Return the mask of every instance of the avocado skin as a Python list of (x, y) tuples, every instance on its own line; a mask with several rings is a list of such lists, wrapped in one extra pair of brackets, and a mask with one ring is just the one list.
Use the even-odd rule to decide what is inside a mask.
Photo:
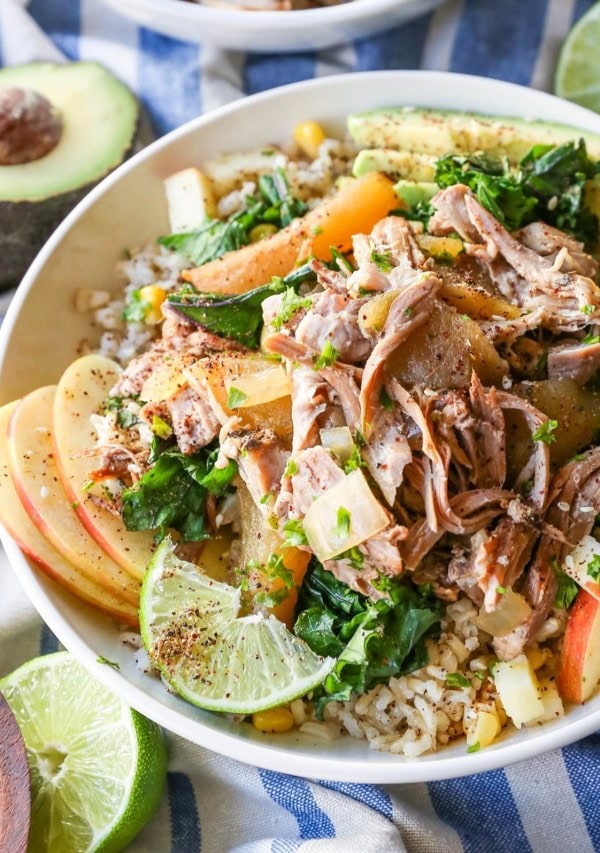
[(482, 149), (493, 154), (506, 154), (514, 165), (535, 143), (560, 144), (583, 137), (586, 142), (589, 156), (593, 159), (600, 159), (600, 136), (591, 132), (581, 130), (557, 123), (509, 117), (441, 110), (393, 108), (351, 114), (348, 119), (348, 129), (351, 136), (361, 147), (378, 147), (417, 152), (437, 158), (449, 153), (467, 153)]

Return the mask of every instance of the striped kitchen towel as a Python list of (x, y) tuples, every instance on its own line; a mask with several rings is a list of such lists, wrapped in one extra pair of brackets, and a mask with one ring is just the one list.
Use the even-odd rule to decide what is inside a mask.
[[(168, 788), (158, 813), (130, 848), (133, 853), (220, 853), (225, 850), (240, 853), (317, 853), (385, 853), (408, 850), (417, 853), (586, 853), (600, 848), (600, 739), (596, 734), (572, 746), (502, 770), (435, 783), (387, 786), (309, 781), (243, 765), (171, 736)], [(4, 64), (62, 57), (97, 60), (108, 66), (140, 95), (158, 135), (210, 109), (247, 94), (307, 78), (346, 71), (391, 68), (422, 68), (480, 74), (549, 90), (558, 48), (568, 29), (592, 4), (585, 0), (450, 0), (436, 11), (382, 35), (320, 52), (285, 56), (241, 54), (174, 40), (135, 26), (91, 0), (0, 0), (0, 61)], [(56, 650), (56, 638), (41, 624), (19, 588), (5, 557), (0, 554), (0, 676), (37, 654)]]

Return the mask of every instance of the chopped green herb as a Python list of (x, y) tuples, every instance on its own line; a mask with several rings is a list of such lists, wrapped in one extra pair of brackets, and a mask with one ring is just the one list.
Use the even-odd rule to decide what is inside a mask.
[(479, 741), (478, 741), (467, 748), (467, 753), (472, 753), (476, 752), (480, 750), (481, 746)]
[(362, 456), (358, 446), (354, 445), (351, 452), (350, 457), (346, 461), (343, 466), (345, 473), (349, 473), (354, 470), (365, 467), (367, 464)]
[(581, 312), (587, 315), (593, 314), (595, 309), (592, 305), (587, 304), (583, 306), (580, 308)]
[(471, 683), (467, 677), (462, 674), (458, 672), (448, 673), (446, 676), (446, 682), (449, 687), (456, 687), (467, 688), (471, 687)]
[(339, 507), (337, 513), (336, 535), (341, 539), (347, 539), (350, 533), (351, 515), (347, 509), (343, 507)]
[(136, 289), (130, 294), (129, 299), (121, 314), (121, 319), (127, 322), (143, 322), (145, 318), (152, 306), (148, 301), (142, 298), (140, 289)]
[(386, 390), (385, 386), (382, 386), (379, 396), (379, 401), (382, 407), (386, 411), (392, 411), (394, 406), (394, 402)]
[(98, 656), (95, 661), (100, 664), (107, 665), (117, 670), (120, 670), (120, 663), (112, 661), (102, 656)]
[(248, 399), (248, 395), (233, 386), (231, 386), (228, 393), (227, 404), (228, 408), (233, 409), (237, 408)]
[(153, 433), (161, 438), (165, 439), (171, 436), (173, 431), (171, 426), (163, 419), (157, 415), (152, 415), (151, 428)]
[(587, 565), (587, 574), (591, 577), (596, 581), (600, 581), (600, 554), (595, 554), (592, 558)]
[(285, 547), (299, 547), (307, 544), (307, 539), (302, 521), (295, 519), (290, 519), (284, 525), (283, 530), (285, 537), (284, 543)]
[(507, 591), (508, 591), (506, 587), (501, 586), (497, 586), (496, 588), (496, 592), (500, 595), (506, 595)]
[(532, 436), (533, 440), (543, 442), (543, 443), (550, 444), (557, 440), (554, 433), (558, 427), (558, 421), (553, 419), (549, 419), (538, 427), (534, 432)]
[(551, 565), (556, 577), (557, 583), (557, 590), (554, 602), (554, 607), (561, 609), (569, 609), (577, 596), (579, 591), (579, 587), (575, 581), (561, 569), (557, 561), (553, 561)]
[[(358, 546), (354, 546), (354, 547), (345, 551), (338, 555), (337, 559), (347, 559), (350, 563), (352, 567), (358, 570), (362, 569), (365, 559), (364, 555), (360, 550)], [(374, 586), (381, 591), (386, 591), (374, 581), (372, 581)], [(381, 576), (380, 580), (385, 581), (390, 580), (385, 576)]]
[(334, 364), (337, 360), (339, 355), (338, 351), (332, 343), (331, 340), (327, 340), (324, 345), (320, 355), (314, 359), (314, 368), (317, 370), (321, 370)]
[(595, 345), (600, 343), (600, 335), (593, 335), (589, 333), (582, 339), (581, 343), (587, 345)]
[(407, 307), (406, 307), (404, 311), (404, 315), (407, 317), (411, 317), (413, 313), (413, 308), (409, 306)]
[(297, 464), (291, 457), (287, 463), (285, 467), (283, 477), (291, 477), (298, 472), (298, 468)]
[(274, 496), (272, 492), (269, 492), (265, 494), (260, 498), (260, 503), (264, 505), (265, 504), (269, 503), (269, 502)]
[(373, 247), (370, 256), (371, 260), (381, 272), (386, 273), (390, 272), (394, 268), (393, 260), (390, 254), (377, 252)]
[(267, 608), (273, 608), (278, 606), (289, 597), (290, 592), (288, 588), (284, 587), (278, 590), (270, 592), (261, 592), (254, 596), (254, 599), (256, 603)]
[(305, 309), (310, 309), (312, 304), (310, 297), (302, 297), (298, 295), (292, 287), (287, 287), (282, 294), (281, 306), (279, 312), (273, 319), (270, 324), (276, 331), (280, 330), (284, 324), (288, 322), (298, 311)]

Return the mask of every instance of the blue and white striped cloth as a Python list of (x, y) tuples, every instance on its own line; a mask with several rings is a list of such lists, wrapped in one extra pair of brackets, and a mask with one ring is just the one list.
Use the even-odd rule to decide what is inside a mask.
[[(485, 774), (429, 784), (383, 786), (311, 782), (239, 764), (172, 736), (167, 792), (158, 814), (131, 846), (132, 853), (187, 853), (233, 851), (237, 853), (310, 853), (386, 853), (406, 850), (421, 853), (585, 853), (600, 849), (600, 738), (597, 734), (577, 744), (524, 763)], [(65, 56), (71, 59), (95, 59), (107, 65), (137, 92), (145, 104), (157, 135), (217, 106), (246, 94), (311, 77), (353, 70), (389, 68), (421, 68), (464, 72), (489, 76), (549, 90), (558, 50), (567, 30), (593, 3), (585, 0), (450, 0), (435, 12), (378, 37), (319, 52), (284, 56), (243, 54), (177, 41), (140, 28), (106, 11), (96, 0), (15, 0), (0, 0), (0, 61), (5, 64)], [(0, 676), (36, 654), (53, 651), (58, 643), (25, 601), (4, 558), (0, 554)]]

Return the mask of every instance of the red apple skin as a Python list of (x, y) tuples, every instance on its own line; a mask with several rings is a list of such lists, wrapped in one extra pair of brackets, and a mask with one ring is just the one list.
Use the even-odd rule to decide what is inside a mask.
[(135, 628), (139, 625), (137, 609), (132, 605), (119, 599), (85, 576), (68, 563), (50, 544), (35, 526), (27, 514), (20, 501), (6, 463), (7, 455), (6, 439), (8, 423), (17, 405), (17, 401), (0, 408), (0, 522), (10, 536), (14, 539), (20, 550), (50, 578), (77, 598), (122, 623)]
[(566, 702), (581, 704), (591, 697), (597, 686), (600, 675), (600, 600), (581, 589), (570, 611), (562, 646), (557, 684), (561, 698)]

